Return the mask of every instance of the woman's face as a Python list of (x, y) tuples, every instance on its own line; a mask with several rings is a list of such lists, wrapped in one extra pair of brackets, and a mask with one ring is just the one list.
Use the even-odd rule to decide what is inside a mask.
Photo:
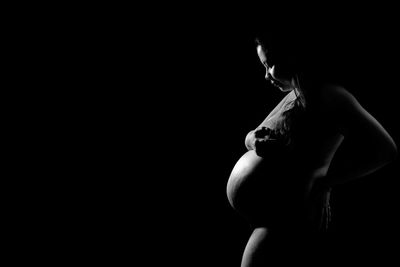
[(283, 66), (277, 66), (273, 63), (268, 60), (267, 56), (267, 52), (261, 45), (257, 45), (257, 53), (260, 60), (264, 67), (265, 67), (266, 71), (265, 79), (271, 82), (271, 84), (278, 88), (279, 89), (283, 92), (287, 92), (292, 90), (294, 89), (293, 82), (293, 78), (281, 71)]

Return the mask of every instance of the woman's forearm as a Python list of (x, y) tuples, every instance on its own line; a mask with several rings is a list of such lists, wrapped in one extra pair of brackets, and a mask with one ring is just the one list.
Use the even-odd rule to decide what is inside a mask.
[(329, 168), (326, 179), (321, 179), (325, 183), (332, 185), (332, 186), (345, 183), (373, 173), (395, 159), (397, 155), (397, 148), (393, 139), (383, 126), (366, 110), (350, 92), (341, 87), (332, 86), (327, 88), (323, 91), (322, 98), (323, 106), (326, 110), (332, 124), (344, 137), (343, 141), (336, 152)]
[(389, 144), (371, 145), (360, 142), (356, 142), (353, 140), (346, 140), (346, 138), (336, 152), (328, 171), (327, 176), (323, 178), (323, 183), (328, 186), (334, 186), (347, 183), (370, 174), (380, 169), (395, 159), (397, 154), (397, 150), (396, 147)]

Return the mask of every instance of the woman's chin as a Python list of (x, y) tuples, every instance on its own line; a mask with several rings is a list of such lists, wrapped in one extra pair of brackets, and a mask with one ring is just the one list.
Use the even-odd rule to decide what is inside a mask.
[(283, 92), (289, 92), (293, 89), (291, 88), (287, 88), (278, 86), (278, 89)]

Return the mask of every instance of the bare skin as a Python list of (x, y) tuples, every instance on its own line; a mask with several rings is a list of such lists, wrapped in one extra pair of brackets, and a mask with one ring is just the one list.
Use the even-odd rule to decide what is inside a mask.
[[(309, 192), (304, 192), (305, 195), (310, 194), (312, 185), (317, 179), (321, 179), (327, 176), (329, 166), (333, 158), (336, 151), (345, 137), (339, 132), (328, 126), (323, 123), (314, 124), (312, 128), (308, 127), (309, 135), (303, 141), (297, 152), (300, 156), (302, 150), (307, 149), (307, 157), (313, 164), (308, 166), (308, 183)], [(278, 240), (270, 241), (269, 232), (273, 233), (274, 229), (265, 224), (265, 227), (259, 227), (255, 228), (249, 240), (244, 252), (242, 259), (242, 267), (249, 266), (262, 266), (261, 263), (268, 262), (276, 255), (276, 247), (272, 250), (269, 243), (273, 243), (278, 246), (277, 241), (292, 244), (295, 237), (289, 241), (285, 242), (283, 236)], [(318, 199), (314, 199), (308, 203), (308, 210), (311, 222), (321, 228), (328, 226), (330, 218), (330, 208), (329, 203), (330, 191), (320, 192)], [(260, 138), (256, 138), (256, 132), (266, 127), (271, 127), (279, 116), (286, 101), (290, 100), (295, 92), (291, 91), (283, 98), (282, 102), (277, 105), (277, 109), (272, 111), (262, 123), (253, 131), (249, 133), (246, 139), (246, 143), (249, 150), (257, 153), (257, 147), (255, 144)], [(262, 150), (262, 142), (260, 142), (258, 148)], [(281, 245), (282, 249), (287, 246)], [(299, 243), (298, 247), (304, 245)], [(292, 253), (295, 249), (293, 246)], [(293, 224), (298, 223), (294, 221)]]
[[(310, 223), (319, 226), (329, 223), (330, 215), (329, 205), (330, 187), (345, 183), (369, 174), (381, 168), (393, 160), (397, 154), (397, 148), (392, 138), (379, 122), (360, 105), (355, 97), (344, 88), (332, 85), (325, 85), (316, 99), (316, 103), (310, 117), (302, 132), (300, 145), (295, 148), (295, 158), (303, 161), (307, 175), (307, 185), (304, 193), (309, 199), (308, 208)], [(299, 93), (296, 88), (296, 82), (295, 78), (280, 77), (278, 73), (274, 73), (274, 67), (268, 65), (266, 53), (258, 46), (257, 51), (261, 62), (266, 68), (266, 79), (271, 81), (283, 92), (287, 93), (283, 99), (258, 127), (247, 135), (245, 143), (250, 153), (261, 154), (257, 153), (269, 148), (264, 137), (265, 128), (273, 128), (279, 121), (280, 116), (287, 102), (298, 97)], [(250, 237), (242, 258), (242, 267), (264, 266), (268, 258), (277, 253), (271, 252), (270, 234), (275, 230), (266, 225), (258, 225)], [(360, 152), (358, 144), (368, 144), (368, 149)], [(347, 153), (341, 153), (342, 149)], [(282, 236), (282, 244), (285, 238)]]

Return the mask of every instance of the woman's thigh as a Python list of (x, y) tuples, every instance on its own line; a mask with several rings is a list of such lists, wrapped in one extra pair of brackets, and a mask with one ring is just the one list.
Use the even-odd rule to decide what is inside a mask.
[(265, 266), (267, 262), (268, 254), (268, 245), (269, 241), (268, 230), (266, 227), (259, 227), (254, 229), (248, 241), (243, 254), (242, 258), (241, 267), (246, 267)]
[(284, 230), (270, 230), (266, 227), (256, 227), (253, 231), (248, 241), (243, 254), (242, 259), (241, 267), (276, 266), (280, 266), (306, 263), (311, 264), (315, 260), (317, 251), (310, 246), (314, 241), (306, 239), (313, 239), (310, 237), (305, 239), (300, 235), (288, 229)]

